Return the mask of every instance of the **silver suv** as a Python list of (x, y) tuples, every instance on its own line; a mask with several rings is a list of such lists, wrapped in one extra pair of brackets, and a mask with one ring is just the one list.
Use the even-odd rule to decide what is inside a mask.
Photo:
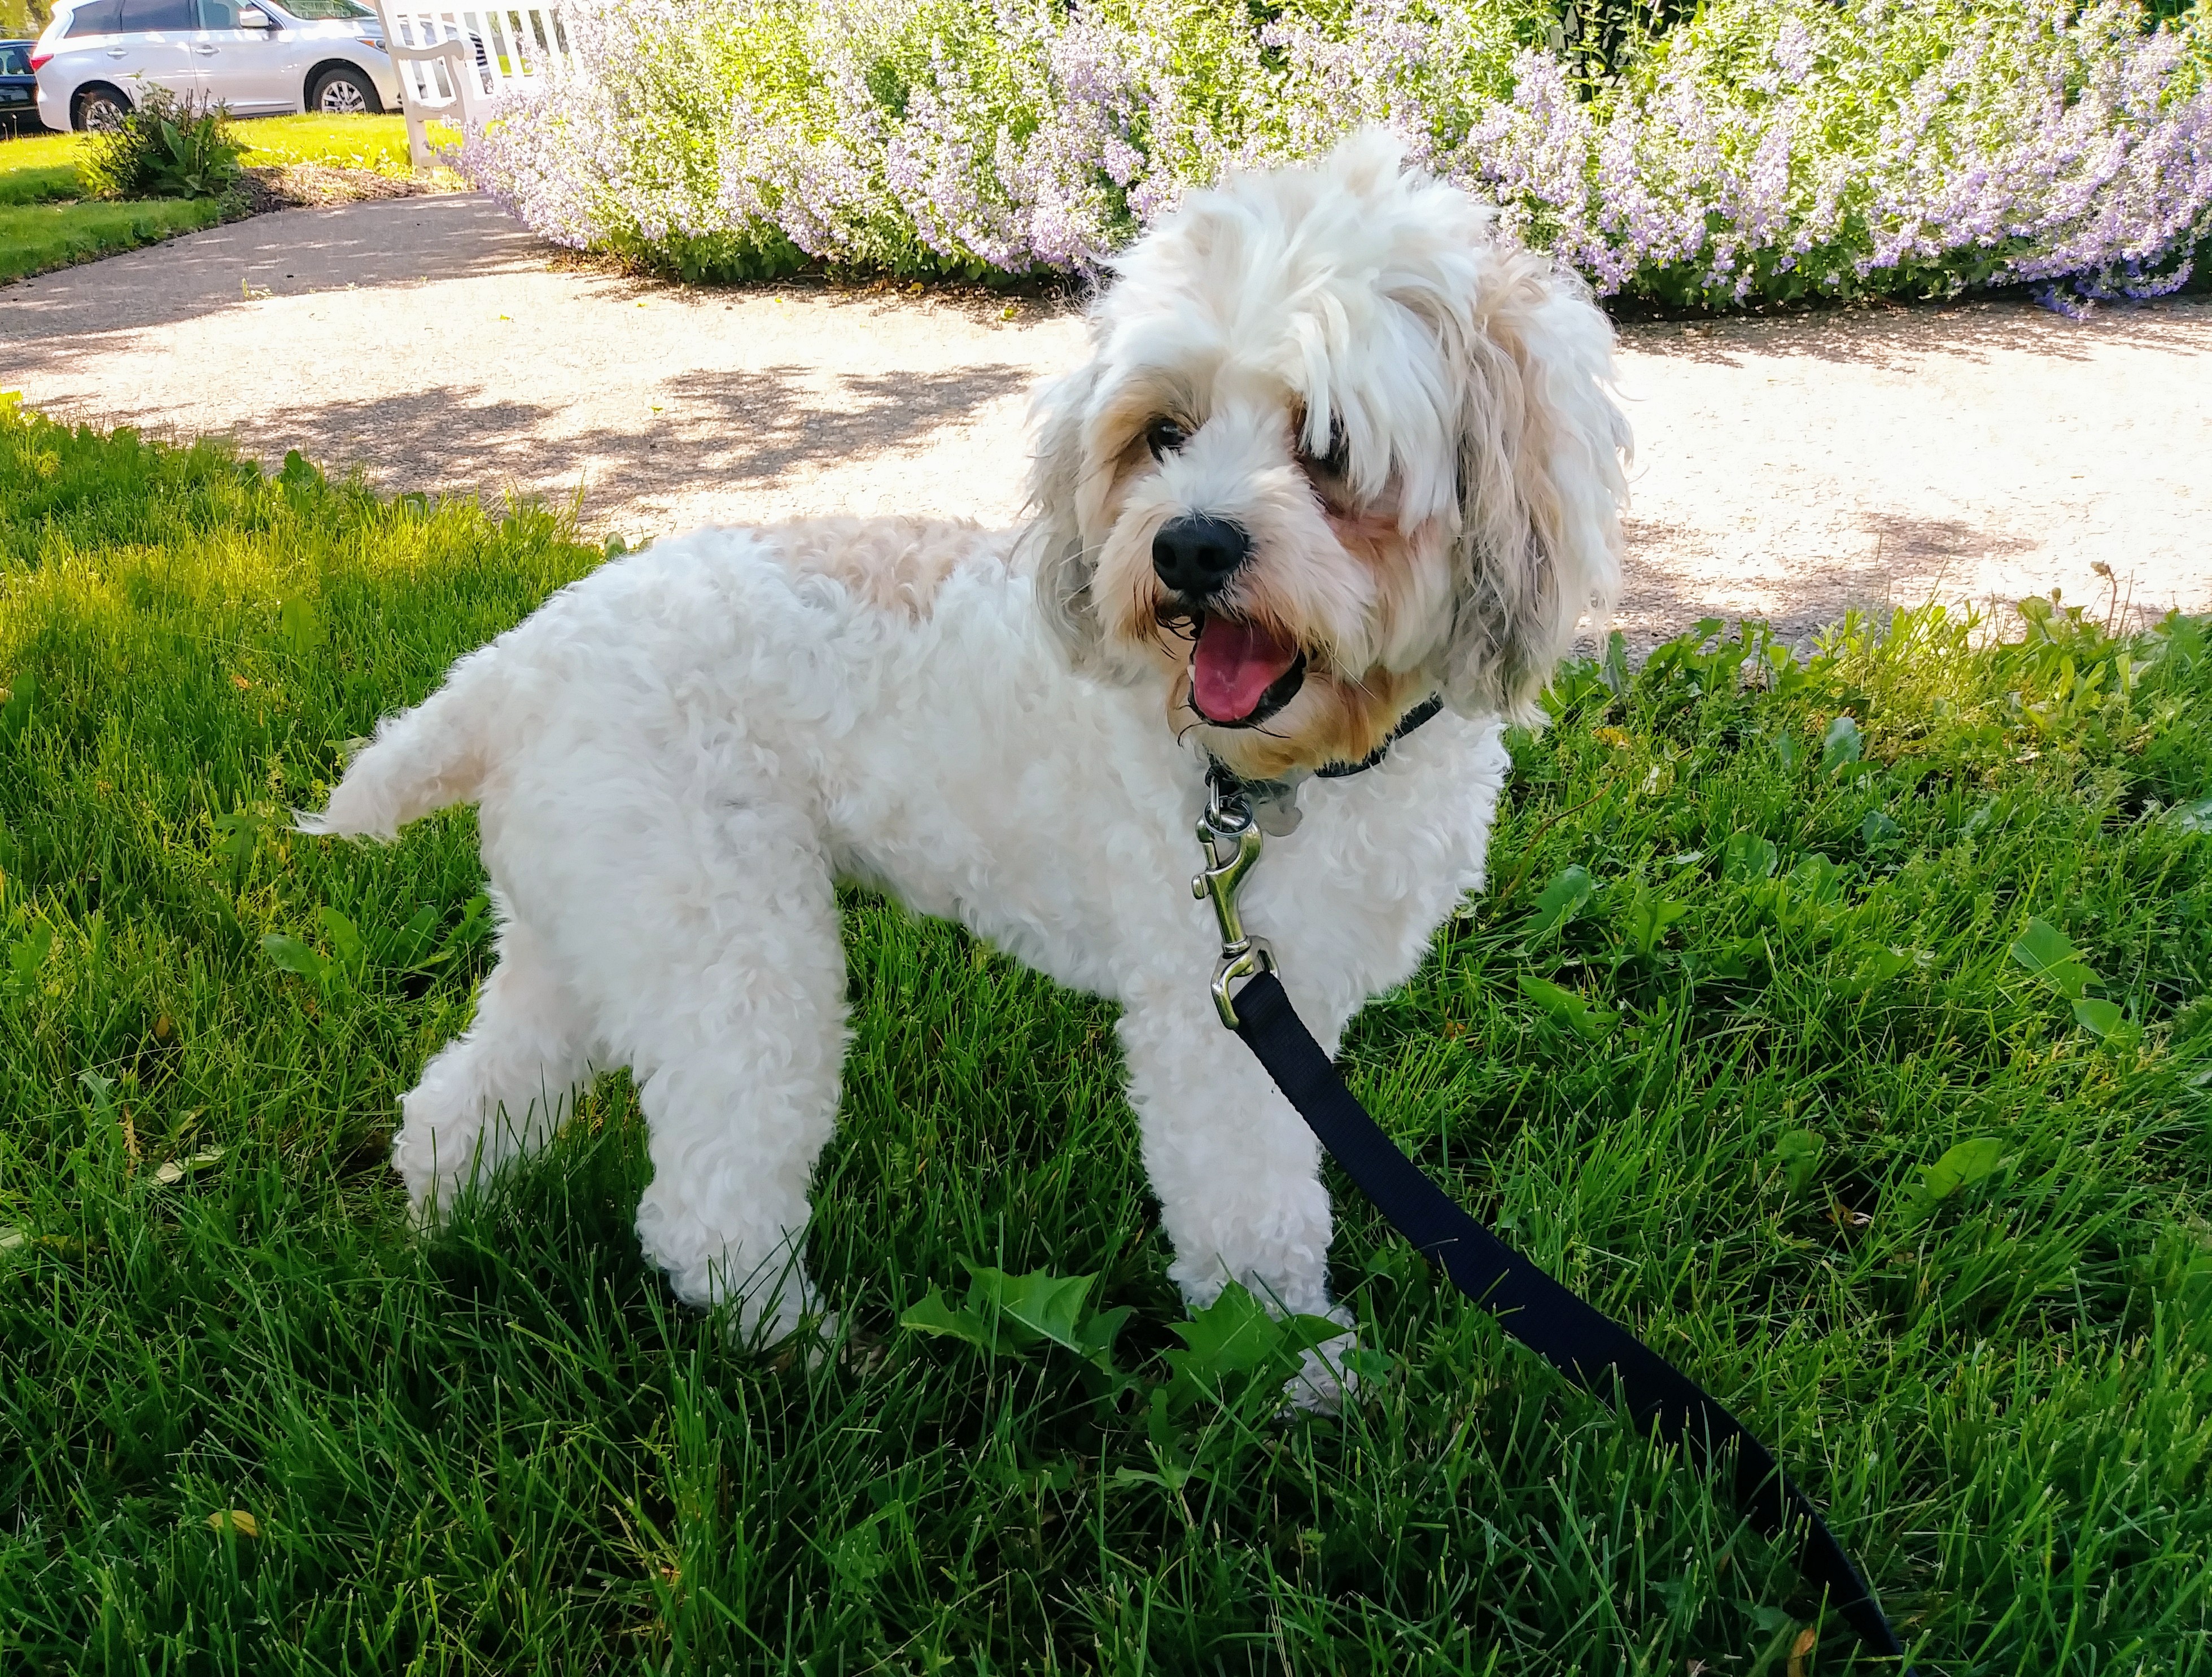
[(355, 0), (59, 0), (32, 54), (40, 119), (51, 129), (109, 127), (137, 104), (147, 85), (165, 87), (197, 106), (222, 104), (238, 115), (317, 111), (336, 114), (398, 109), (401, 88), (384, 46), (384, 30), (377, 12)]

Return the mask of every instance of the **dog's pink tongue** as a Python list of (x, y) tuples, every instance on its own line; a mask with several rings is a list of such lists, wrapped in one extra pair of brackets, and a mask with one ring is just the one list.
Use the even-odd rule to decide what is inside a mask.
[(1194, 692), (1198, 709), (1208, 719), (1220, 722), (1241, 721), (1256, 710), (1267, 690), (1289, 670), (1297, 657), (1297, 647), (1279, 640), (1261, 625), (1210, 616), (1202, 625), (1192, 659)]

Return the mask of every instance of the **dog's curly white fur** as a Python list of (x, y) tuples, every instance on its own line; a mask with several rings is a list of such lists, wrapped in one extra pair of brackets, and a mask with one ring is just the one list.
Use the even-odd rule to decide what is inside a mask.
[(698, 532), (608, 564), (455, 669), (426, 704), (385, 721), (307, 831), (385, 835), (437, 807), (474, 799), (500, 921), (499, 957), (469, 1031), (435, 1056), (405, 1102), (393, 1160), (422, 1211), (542, 1138), (595, 1069), (627, 1063), (637, 1075), (654, 1174), (636, 1216), (641, 1241), (687, 1302), (734, 1298), (748, 1329), (773, 1337), (812, 1307), (799, 1265), (811, 1168), (837, 1109), (847, 990), (834, 883), (861, 881), (972, 931), (1064, 983), (1115, 999), (1142, 1147), (1187, 1300), (1203, 1306), (1232, 1278), (1286, 1309), (1327, 1313), (1330, 1212), (1315, 1139), (1251, 1057), (1225, 1037), (1207, 995), (1215, 928), (1188, 890), (1208, 754), (1249, 776), (1288, 778), (1370, 755), (1413, 705), (1441, 693), (1448, 710), (1359, 776), (1310, 781), (1296, 836), (1272, 845), (1244, 893), (1247, 925), (1273, 940), (1291, 998), (1328, 1049), (1366, 997), (1411, 974), (1436, 927), (1482, 878), (1485, 842), (1507, 765), (1503, 721), (1524, 717), (1581, 619), (1616, 586), (1627, 429), (1610, 397), (1611, 328), (1577, 282), (1494, 234), (1486, 206), (1405, 165), (1395, 143), (1370, 132), (1310, 168), (1242, 176), (1188, 197), (1123, 258), (1092, 311), (1090, 361), (1042, 396), (1030, 524), (1012, 533), (890, 519)]

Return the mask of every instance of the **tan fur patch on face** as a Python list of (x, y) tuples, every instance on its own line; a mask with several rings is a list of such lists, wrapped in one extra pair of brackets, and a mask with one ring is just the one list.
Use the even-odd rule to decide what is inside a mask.
[(791, 523), (766, 532), (779, 543), (787, 562), (796, 571), (832, 578), (855, 597), (878, 609), (918, 622), (930, 617), (938, 593), (946, 578), (972, 558), (1003, 566), (1009, 561), (1006, 539), (964, 521), (898, 519), (829, 518)]
[(1140, 473), (1157, 466), (1148, 438), (1149, 429), (1158, 419), (1171, 419), (1195, 431), (1196, 396), (1183, 380), (1158, 374), (1135, 380), (1117, 392), (1095, 423), (1093, 434), (1107, 471), (1102, 501), (1090, 512), (1095, 524), (1103, 527), (1117, 519), (1130, 483)]
[(1382, 573), (1395, 564), (1401, 563), (1404, 538), (1394, 517), (1386, 513), (1344, 513), (1331, 507), (1324, 513), (1333, 534), (1346, 551), (1376, 572)]
[[(1430, 684), (1420, 674), (1375, 669), (1356, 683), (1310, 667), (1296, 698), (1279, 714), (1256, 728), (1203, 728), (1207, 750), (1241, 776), (1255, 780), (1273, 779), (1293, 769), (1361, 762), (1382, 744), (1401, 718), (1427, 695)], [(1169, 720), (1180, 731), (1201, 722), (1189, 705), (1190, 681), (1187, 672), (1173, 689)]]

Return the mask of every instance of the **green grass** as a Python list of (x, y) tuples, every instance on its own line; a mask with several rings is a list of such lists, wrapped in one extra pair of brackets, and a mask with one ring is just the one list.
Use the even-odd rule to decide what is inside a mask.
[[(842, 1131), (822, 1164), (812, 1272), (885, 1352), (872, 1370), (763, 1360), (672, 1303), (628, 1227), (646, 1164), (631, 1087), (611, 1077), (549, 1154), (429, 1240), (410, 1237), (385, 1157), (398, 1096), (466, 1018), (487, 955), (471, 820), (442, 816), (381, 850), (287, 836), (282, 811), (319, 801), (347, 741), (599, 557), (544, 512), (378, 498), (295, 462), (271, 479), (211, 444), (173, 450), (9, 414), (0, 426), (0, 1668), (57, 1672), (1265, 1671), (1727, 1674), (1868, 1669), (1831, 1623), (1809, 1666), (1790, 1657), (1816, 1609), (1783, 1557), (1601, 1402), (1571, 1390), (1432, 1279), (1340, 1183), (1339, 1279), (1395, 1371), (1341, 1421), (1271, 1419), (1267, 1399), (1152, 1401), (1181, 1315), (1117, 1086), (1109, 1007), (1056, 989), (955, 931), (849, 899), (855, 1034)], [(1995, 650), (1936, 613), (1842, 631), (1809, 663), (1710, 634), (1662, 650), (1642, 671), (1570, 670), (1552, 730), (1523, 741), (1492, 850), (1498, 884), (1349, 1035), (1349, 1074), (1378, 1116), (1474, 1208), (1702, 1380), (1775, 1446), (1867, 1566), (1931, 1674), (2212, 1672), (2212, 664), (2198, 624), (2120, 643), (2063, 611)], [(960, 1296), (963, 1260), (1097, 1278), (1095, 1303), (1132, 1311), (1113, 1355), (1125, 1387), (1050, 1345), (986, 1352), (896, 1326), (935, 1287)]]
[(0, 205), (17, 205), (70, 200), (81, 196), (82, 188), (76, 176), (75, 156), (83, 137), (75, 134), (40, 134), (0, 140)]
[[(400, 114), (343, 116), (310, 114), (240, 120), (234, 131), (248, 146), (243, 161), (250, 167), (305, 164), (362, 169), (404, 178), (412, 173), (404, 118)], [(459, 143), (459, 132), (434, 123), (430, 136), (435, 144)]]
[(75, 160), (84, 136), (46, 133), (0, 142), (0, 283), (125, 251), (215, 224), (222, 210), (216, 200), (146, 199), (117, 203), (83, 199)]
[(0, 205), (0, 283), (125, 251), (214, 224), (221, 216), (220, 204), (213, 199)]
[[(233, 131), (246, 145), (243, 161), (250, 167), (277, 167), (301, 164), (362, 169), (403, 177), (411, 173), (404, 118), (399, 115), (328, 116), (317, 114), (240, 119)], [(74, 159), (84, 139), (83, 135), (48, 133), (0, 141), (0, 204), (37, 202), (78, 196)], [(434, 123), (431, 138), (441, 143), (457, 143), (459, 134)]]
[[(0, 142), (0, 283), (113, 253), (212, 224), (221, 213), (213, 201), (143, 200), (118, 204), (83, 200), (74, 158), (84, 137), (75, 134), (46, 134)], [(259, 118), (237, 123), (236, 133), (248, 143), (242, 161), (249, 167), (276, 167), (307, 163), (402, 176), (410, 173), (404, 118), (398, 115), (345, 117), (315, 116)], [(455, 137), (433, 131), (441, 143)]]

